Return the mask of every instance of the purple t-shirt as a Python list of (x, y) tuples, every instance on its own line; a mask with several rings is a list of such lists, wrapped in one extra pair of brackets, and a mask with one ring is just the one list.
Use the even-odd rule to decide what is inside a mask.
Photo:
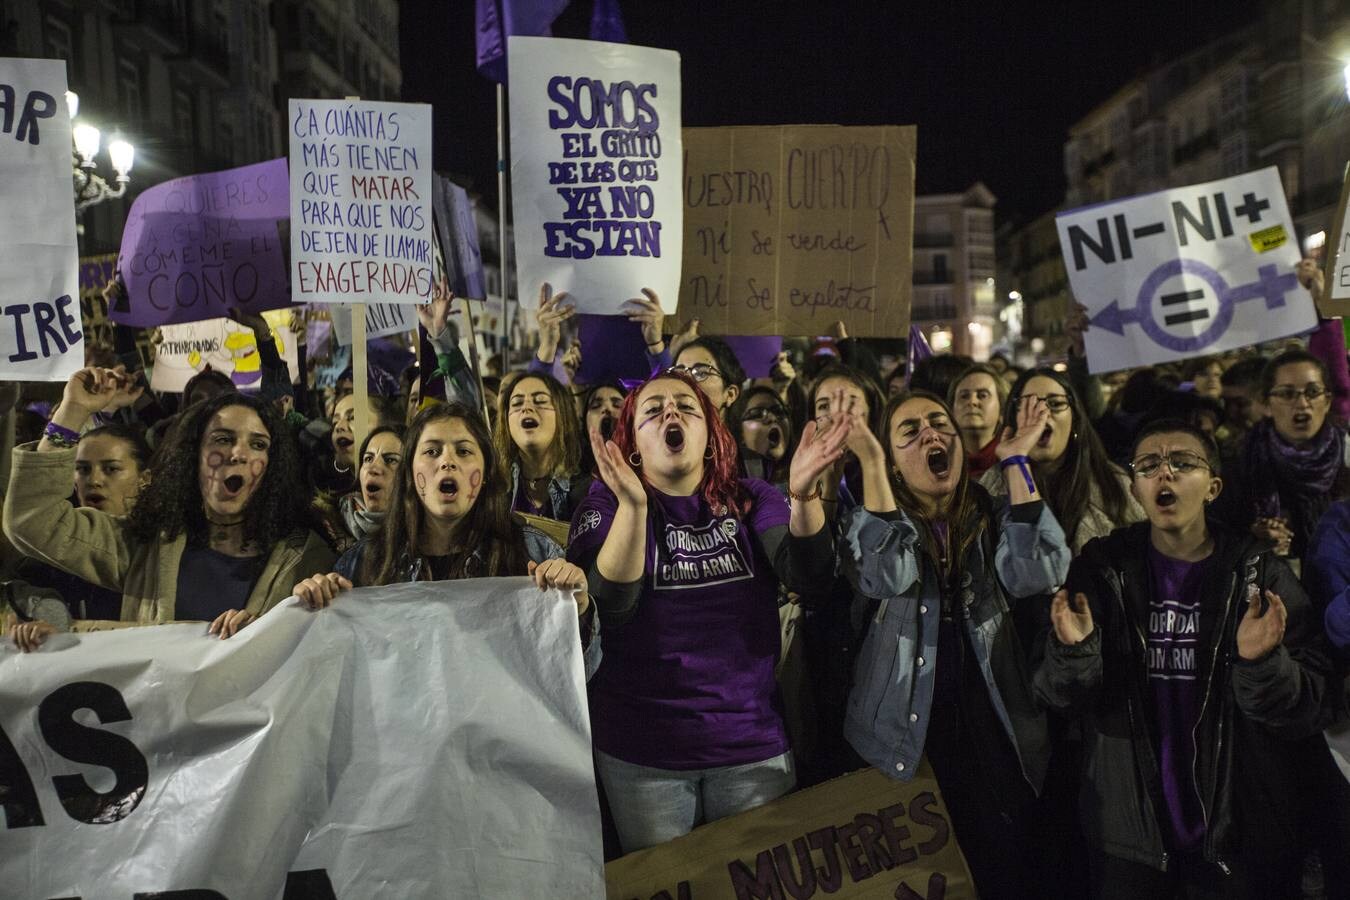
[[(621, 626), (604, 628), (604, 661), (590, 684), (592, 726), (596, 748), (625, 762), (665, 769), (688, 770), (760, 762), (788, 751), (774, 674), (779, 649), (778, 580), (760, 544), (749, 535), (789, 523), (789, 507), (781, 494), (763, 480), (741, 479), (753, 502), (746, 517), (714, 516), (702, 497), (671, 497), (654, 490), (649, 505), (642, 593), (633, 619)], [(567, 558), (588, 569), (608, 535), (618, 501), (598, 479), (573, 517)]]
[(1204, 817), (1194, 777), (1194, 729), (1198, 721), (1202, 698), (1198, 658), (1201, 603), (1206, 561), (1192, 563), (1167, 557), (1150, 546), (1149, 558), (1154, 590), (1150, 605), (1147, 635), (1148, 673), (1156, 721), (1161, 782), (1174, 849), (1185, 852), (1199, 848), (1205, 833)]

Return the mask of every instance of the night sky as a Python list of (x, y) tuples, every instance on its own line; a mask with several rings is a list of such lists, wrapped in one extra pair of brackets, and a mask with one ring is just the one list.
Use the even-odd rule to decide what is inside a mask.
[[(920, 193), (959, 191), (980, 179), (997, 195), (999, 220), (1026, 220), (1060, 202), (1064, 188), (1062, 149), (1069, 126), (1135, 75), (1251, 20), (1260, 8), (1252, 1), (1138, 0), (1129, 3), (909, 2), (770, 3), (747, 0), (688, 2), (677, 0), (620, 0), (631, 43), (674, 49), (682, 55), (684, 124), (691, 126), (816, 123), (918, 125), (917, 187)], [(404, 100), (434, 103), (436, 168), (470, 177), (474, 188), (495, 204), (495, 90), (475, 69), (473, 0), (405, 0), (401, 5)], [(592, 0), (574, 0), (553, 31), (557, 37), (586, 37)]]

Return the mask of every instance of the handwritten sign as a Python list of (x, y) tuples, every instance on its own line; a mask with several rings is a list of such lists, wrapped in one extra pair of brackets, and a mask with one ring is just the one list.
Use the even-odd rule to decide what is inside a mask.
[(473, 200), (468, 196), (467, 191), (444, 176), (436, 174), (434, 180), (433, 210), (437, 223), (441, 249), (451, 289), (455, 296), (483, 300), (487, 293)]
[(64, 60), (0, 59), (0, 199), (5, 213), (0, 218), (0, 380), (64, 380), (84, 365), (84, 338), (80, 320), (78, 262), (71, 170), (71, 124), (64, 98), (67, 84)]
[(820, 126), (686, 128), (684, 186), (685, 218), (684, 264), (678, 316), (681, 321), (699, 317), (705, 333), (739, 335), (813, 335), (827, 332), (834, 322), (843, 319), (851, 336), (898, 337), (907, 334), (911, 293), (915, 133), (914, 126), (857, 127)]
[(118, 267), (127, 288), (126, 296), (108, 312), (113, 321), (129, 326), (148, 327), (223, 317), (232, 306), (254, 313), (288, 304), (286, 275), (277, 223), (289, 215), (286, 160), (279, 159), (239, 168), (178, 178), (144, 190), (133, 203), (123, 231)]
[(292, 297), (295, 303), (421, 303), (429, 301), (434, 283), (432, 213), (431, 107), (426, 104), (291, 99), (289, 103)]
[(1326, 274), (1324, 294), (1322, 298), (1322, 313), (1327, 316), (1350, 317), (1350, 164), (1346, 165), (1346, 175), (1339, 205), (1325, 244), (1328, 262)]
[(666, 312), (674, 312), (680, 276), (683, 210), (679, 192), (681, 156), (681, 91), (679, 55), (671, 51), (602, 42), (512, 36), (508, 43), (514, 218), (521, 305), (533, 309), (543, 281), (571, 294), (579, 313), (616, 314), (643, 286), (655, 290)]
[[(413, 309), (408, 304), (371, 304), (365, 306), (366, 332), (367, 340), (414, 330), (418, 327), (418, 320)], [(352, 345), (351, 307), (338, 307), (333, 309), (331, 317), (333, 332), (340, 346), (348, 346)]]
[(103, 291), (115, 276), (118, 253), (79, 257), (79, 294), (82, 322), (86, 343), (112, 347), (114, 343), (113, 324), (108, 316), (109, 312), (107, 303), (103, 297)]
[(790, 795), (758, 809), (706, 825), (679, 839), (622, 857), (606, 865), (606, 896), (612, 900), (670, 900), (674, 898), (772, 898), (829, 896), (833, 898), (973, 898), (976, 893), (930, 767), (924, 762), (912, 782), (899, 782), (869, 768)]
[(1317, 325), (1317, 315), (1311, 295), (1299, 285), (1294, 269), (1301, 256), (1277, 168), (1271, 167), (1231, 178), (1162, 191), (1061, 213), (1055, 219), (1074, 297), (1089, 309), (1091, 327), (1085, 335), (1089, 371), (1105, 372), (1216, 353), (1309, 331)]
[[(259, 390), (262, 383), (262, 364), (254, 331), (232, 319), (218, 318), (208, 320), (164, 326), (161, 330), (162, 339), (156, 347), (155, 363), (151, 372), (152, 390), (180, 393), (191, 378), (207, 368), (226, 373), (241, 391)], [(292, 310), (275, 310), (262, 313), (271, 328), (279, 353), (287, 365), (293, 383), (297, 383), (300, 375), (297, 349), (298, 339), (291, 327)]]

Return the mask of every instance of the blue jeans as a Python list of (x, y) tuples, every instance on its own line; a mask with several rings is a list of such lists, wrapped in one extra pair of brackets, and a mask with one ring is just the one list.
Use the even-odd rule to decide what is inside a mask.
[(666, 770), (628, 763), (595, 750), (597, 765), (623, 851), (628, 853), (668, 841), (688, 833), (696, 826), (759, 807), (791, 791), (796, 785), (795, 765), (791, 751), (757, 763), (693, 770)]

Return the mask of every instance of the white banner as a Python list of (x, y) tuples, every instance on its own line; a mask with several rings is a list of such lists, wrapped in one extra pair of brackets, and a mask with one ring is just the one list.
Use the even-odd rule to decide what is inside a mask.
[(0, 380), (36, 380), (63, 381), (84, 365), (84, 345), (79, 297), (78, 258), (71, 173), (72, 150), (71, 123), (65, 97), (67, 85), (65, 60), (0, 59), (0, 102), (4, 108), (4, 133), (0, 137), (0, 271)]
[(1092, 326), (1085, 335), (1090, 372), (1105, 372), (1210, 354), (1310, 331), (1317, 324), (1313, 297), (1296, 282), (1295, 267), (1301, 254), (1276, 167), (1272, 167), (1232, 178), (1163, 191), (1061, 213), (1055, 219), (1074, 297), (1088, 308)]
[(0, 797), (7, 827), (0, 845), (0, 881), (6, 898), (129, 898), (154, 892), (191, 891), (183, 897), (276, 900), (289, 887), (293, 896), (347, 898), (604, 897), (602, 850), (575, 604), (559, 592), (542, 593), (523, 578), (398, 585), (351, 592), (323, 613), (309, 613), (290, 600), (226, 642), (205, 635), (206, 624), (184, 624), (55, 637), (37, 654), (0, 650)]
[(513, 222), (521, 306), (534, 308), (541, 282), (568, 293), (579, 313), (615, 314), (644, 287), (657, 291), (666, 314), (674, 314), (678, 298), (683, 244), (683, 216), (680, 55), (672, 51), (592, 41), (511, 36), (508, 45)]
[(292, 299), (294, 303), (420, 303), (429, 300), (433, 285), (432, 167), (431, 106), (427, 104), (293, 99), (289, 100)]
[[(389, 335), (404, 333), (415, 330), (419, 325), (415, 308), (408, 304), (362, 304), (366, 321), (366, 335), (368, 340)], [(352, 330), (351, 315), (355, 307), (346, 305), (332, 309), (331, 319), (335, 336), (340, 346), (350, 346), (352, 342)]]
[[(263, 375), (261, 356), (258, 351), (257, 339), (252, 329), (231, 319), (219, 318), (197, 322), (163, 326), (160, 330), (162, 340), (155, 347), (155, 362), (151, 372), (152, 390), (177, 393), (183, 391), (189, 380), (207, 368), (227, 374), (241, 391), (255, 391), (261, 388)], [(288, 368), (291, 383), (297, 383), (301, 374), (298, 358), (298, 336), (291, 328), (294, 309), (284, 308), (261, 313), (270, 326), (277, 349)]]

